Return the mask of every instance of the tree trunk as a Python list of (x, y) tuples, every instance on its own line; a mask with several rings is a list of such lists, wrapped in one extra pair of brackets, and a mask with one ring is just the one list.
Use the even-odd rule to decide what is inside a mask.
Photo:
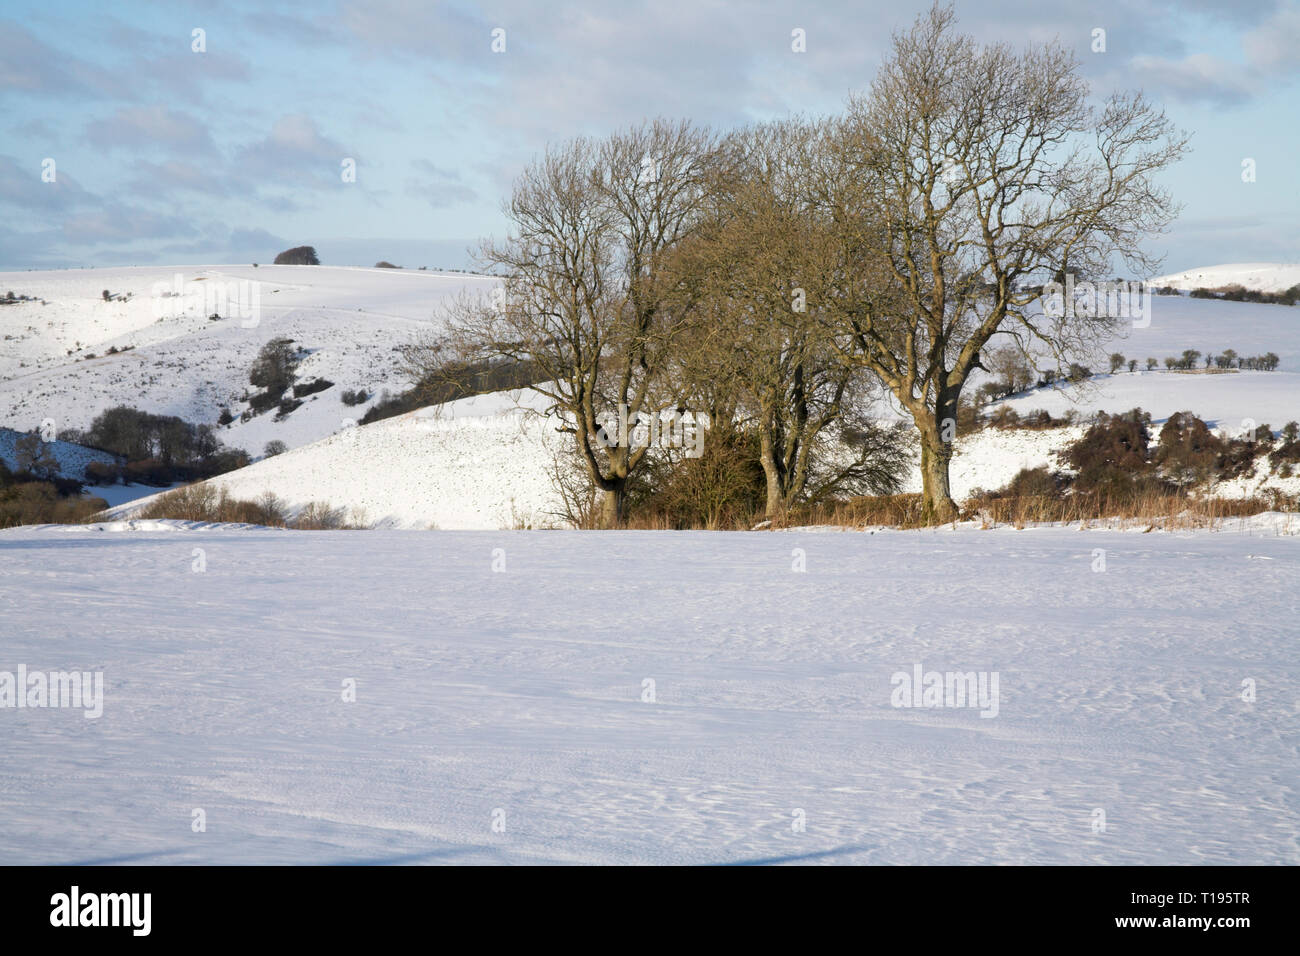
[(624, 481), (618, 480), (613, 487), (603, 491), (601, 519), (601, 527), (607, 529), (617, 528), (622, 526), (625, 516), (626, 487)]
[(766, 479), (766, 498), (765, 517), (769, 520), (775, 520), (784, 510), (785, 503), (781, 480), (780, 469), (775, 458), (774, 441), (765, 430), (761, 437), (761, 463)]
[(923, 484), (922, 497), (922, 516), (925, 523), (929, 525), (944, 523), (955, 519), (957, 510), (950, 491), (949, 470), (952, 454), (952, 445), (942, 441), (938, 432), (921, 434), (921, 468)]

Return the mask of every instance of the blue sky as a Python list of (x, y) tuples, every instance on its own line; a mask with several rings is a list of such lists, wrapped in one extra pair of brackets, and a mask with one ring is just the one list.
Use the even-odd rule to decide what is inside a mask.
[[(796, 113), (819, 114), (837, 110), (849, 91), (867, 87), (895, 29), (904, 28), (928, 2), (533, 2), (446, 3), (370, 0), (361, 3), (7, 2), (0, 13), (0, 210), (0, 269), (267, 261), (287, 245), (312, 244), (326, 264), (464, 267), (476, 238), (505, 231), (501, 204), (516, 173), (550, 141), (610, 131), (658, 114), (724, 127)], [(956, 4), (961, 28), (983, 41), (1021, 45), (1055, 39), (1075, 50), (1096, 94), (1141, 87), (1193, 136), (1191, 155), (1164, 179), (1186, 208), (1170, 234), (1154, 243), (1171, 270), (1225, 261), (1300, 261), (1300, 3), (1130, 0), (1075, 4), (992, 0)], [(796, 26), (806, 31), (807, 53), (793, 53), (789, 36)], [(339, 173), (345, 157), (356, 162), (356, 182), (345, 183)], [(1242, 160), (1255, 159), (1256, 182), (1242, 183)], [(1095, 28), (1106, 29), (1106, 52), (1092, 52)], [(192, 52), (194, 29), (203, 29), (207, 52)], [(505, 52), (491, 51), (496, 28), (505, 30)], [(54, 160), (55, 182), (41, 181), (46, 159)]]

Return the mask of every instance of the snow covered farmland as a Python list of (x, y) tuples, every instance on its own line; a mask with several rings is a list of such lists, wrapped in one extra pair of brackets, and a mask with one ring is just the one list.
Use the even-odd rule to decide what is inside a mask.
[[(1281, 516), (1210, 535), (1050, 529), (863, 533), (291, 532), (160, 523), (24, 528), (0, 533), (0, 604), (4, 609), (3, 670), (102, 671), (105, 685), (100, 718), (61, 708), (1, 710), (0, 859), (13, 863), (361, 863), (1300, 863), (1295, 630), (1300, 553)], [(996, 707), (894, 706), (915, 669), (996, 676)]]

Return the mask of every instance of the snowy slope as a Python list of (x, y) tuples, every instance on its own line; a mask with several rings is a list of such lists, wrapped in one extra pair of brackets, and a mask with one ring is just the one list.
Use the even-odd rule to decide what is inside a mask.
[[(207, 484), (227, 490), (234, 498), (253, 500), (270, 491), (282, 499), (293, 513), (315, 500), (348, 510), (351, 522), (375, 527), (464, 529), (555, 526), (560, 505), (549, 478), (551, 463), (564, 441), (555, 431), (556, 422), (524, 414), (526, 408), (539, 404), (526, 392), (508, 392), (462, 400), (440, 408), (429, 408), (364, 426), (344, 427), (325, 439), (210, 480)], [(142, 498), (109, 511), (113, 516), (128, 517), (145, 507), (152, 498)]]
[(1149, 281), (1156, 287), (1169, 286), (1187, 291), (1197, 288), (1215, 289), (1230, 285), (1240, 285), (1249, 290), (1265, 292), (1280, 292), (1300, 283), (1300, 264), (1254, 263), (1240, 263), (1199, 267), (1158, 277)]
[[(296, 509), (315, 499), (364, 513), (365, 520), (385, 527), (486, 529), (515, 526), (521, 519), (540, 526), (559, 508), (549, 473), (554, 450), (563, 442), (551, 423), (526, 419), (492, 420), (519, 405), (539, 406), (528, 390), (481, 397), (363, 427), (342, 429), (332, 438), (213, 480), (238, 497), (251, 499), (272, 491)], [(1232, 371), (1215, 374), (1157, 371), (1098, 375), (1082, 384), (1031, 390), (1003, 401), (1021, 413), (1043, 408), (1057, 416), (1071, 410), (1083, 415), (1098, 411), (1122, 412), (1138, 406), (1152, 413), (1156, 426), (1176, 411), (1194, 410), (1220, 431), (1238, 435), (1245, 428), (1268, 424), (1276, 431), (1300, 416), (1300, 310), (1281, 306), (1157, 297), (1150, 328), (1130, 330), (1107, 347), (1129, 355), (1161, 358), (1188, 348), (1216, 352), (1232, 347), (1244, 355), (1274, 352), (1282, 358), (1281, 370), (1273, 372)], [(1081, 426), (1043, 431), (989, 429), (959, 437), (950, 480), (958, 500), (978, 489), (1002, 488), (1022, 468), (1057, 465), (1055, 454), (1082, 434)], [(1265, 486), (1300, 494), (1300, 480), (1261, 475), (1221, 489), (1225, 495), (1248, 495)], [(920, 491), (920, 471), (914, 471), (902, 490)], [(142, 505), (138, 500), (111, 513), (130, 516)]]
[[(1300, 766), (1295, 639), (1300, 540), (1245, 533), (1137, 533), (1036, 530), (790, 534), (273, 532), (175, 524), (114, 531), (75, 527), (0, 531), (0, 601), (6, 625), (0, 669), (103, 671), (103, 716), (87, 720), (78, 710), (0, 710), (0, 859), (10, 863), (571, 863), (1300, 864)], [(972, 708), (895, 708), (893, 675), (925, 670), (999, 673), (998, 716)], [(805, 549), (807, 573), (792, 572), (792, 548)], [(1106, 573), (1094, 573), (1095, 548), (1106, 549)], [(192, 832), (194, 809), (206, 812), (206, 832)], [(356, 702), (342, 701), (343, 681), (355, 680)], [(1255, 681), (1257, 700), (1242, 700), (1244, 680)]]
[[(527, 399), (530, 392), (485, 396), (441, 410), (435, 423), (428, 411), (360, 428), (349, 427), (366, 409), (343, 406), (337, 398), (342, 388), (400, 386), (395, 376), (393, 347), (430, 323), (437, 307), (462, 288), (488, 290), (493, 280), (405, 271), (262, 266), (206, 270), (215, 278), (275, 277), (263, 299), (264, 318), (258, 329), (242, 329), (237, 322), (199, 323), (193, 330), (177, 319), (171, 333), (149, 324), (131, 335), (169, 335), (155, 345), (142, 344), (131, 352), (0, 383), (0, 413), (41, 420), (40, 408), (52, 408), (76, 425), (75, 408), (95, 412), (106, 398), (130, 402), (137, 379), (103, 371), (124, 362), (156, 361), (169, 348), (174, 369), (149, 371), (147, 393), (155, 410), (193, 416), (202, 407), (211, 421), (220, 395), (241, 390), (253, 353), (271, 334), (287, 334), (315, 350), (302, 366), (302, 378), (323, 374), (337, 386), (312, 397), (280, 424), (269, 414), (219, 432), (225, 442), (259, 455), (267, 441), (279, 438), (295, 451), (217, 479), (239, 497), (254, 498), (271, 491), (297, 509), (316, 499), (350, 510), (383, 527), (493, 528), (545, 523), (558, 507), (548, 472), (558, 441), (553, 422), (492, 419)], [(1300, 308), (1158, 296), (1152, 299), (1150, 325), (1129, 329), (1086, 360), (1096, 371), (1107, 368), (1105, 355), (1114, 350), (1139, 361), (1141, 372), (1098, 376), (1083, 385), (1036, 390), (1005, 400), (1017, 411), (1123, 411), (1140, 405), (1159, 422), (1176, 411), (1192, 410), (1223, 431), (1269, 423), (1275, 430), (1300, 417)], [(1003, 486), (1020, 468), (1047, 465), (1078, 430), (1044, 432), (988, 431), (959, 438), (952, 483), (956, 495)], [(92, 302), (101, 287), (147, 289), (160, 270), (119, 270), (109, 273), (9, 273), (18, 292), (49, 297), (76, 280), (87, 313), (74, 326), (83, 331), (99, 309), (130, 308), (132, 304)], [(1163, 358), (1191, 349), (1216, 354), (1230, 348), (1242, 355), (1278, 354), (1280, 371), (1189, 374), (1164, 371)], [(52, 305), (0, 306), (0, 322), (8, 322), (16, 310), (54, 309)], [(1241, 266), (1223, 266), (1223, 275), (1245, 276)], [(1144, 371), (1148, 356), (1162, 364), (1154, 374)], [(1271, 266), (1271, 274), (1286, 279), (1288, 266)], [(1296, 482), (1271, 482), (1287, 491), (1300, 490)], [(905, 489), (920, 490), (920, 475), (913, 475)], [(1259, 487), (1257, 481), (1243, 484), (1242, 494)], [(3, 342), (12, 358), (18, 345)], [(113, 513), (132, 514), (132, 505)]]
[(1101, 410), (1114, 412), (1140, 407), (1151, 413), (1154, 421), (1163, 421), (1176, 411), (1194, 410), (1213, 427), (1231, 431), (1239, 430), (1248, 419), (1257, 425), (1270, 424), (1276, 432), (1288, 422), (1300, 419), (1300, 373), (1237, 371), (1209, 374), (1159, 370), (1154, 372), (1122, 373), (1098, 376), (1083, 385), (1045, 388), (1005, 399), (1004, 403), (1022, 413), (1034, 409), (1045, 409), (1056, 416), (1070, 409), (1083, 414)]
[[(442, 307), (463, 290), (490, 291), (495, 280), (465, 274), (362, 268), (253, 266), (167, 267), (0, 273), (0, 296), (10, 291), (44, 300), (0, 307), (0, 423), (26, 430), (52, 418), (59, 428), (85, 428), (101, 410), (119, 403), (214, 425), (222, 405), (238, 414), (251, 363), (265, 341), (285, 335), (310, 353), (299, 367), (299, 379), (326, 377), (336, 386), (314, 396), (282, 422), (274, 422), (272, 412), (218, 432), (224, 443), (259, 456), (268, 440), (280, 439), (293, 448), (331, 434), (344, 418), (361, 418), (369, 404), (348, 408), (338, 398), (343, 389), (403, 390), (394, 349), (438, 321)], [(250, 328), (232, 304), (221, 321), (209, 321), (205, 310), (187, 309), (189, 292), (224, 287), (238, 293), (242, 282), (259, 282), (260, 320)], [(152, 295), (179, 286), (183, 296), (171, 298)], [(131, 298), (105, 302), (101, 293), (105, 290)]]

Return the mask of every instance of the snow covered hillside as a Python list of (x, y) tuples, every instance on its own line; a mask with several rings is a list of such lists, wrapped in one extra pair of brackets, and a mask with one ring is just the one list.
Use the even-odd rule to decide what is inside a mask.
[[(461, 273), (309, 266), (246, 265), (131, 268), (0, 273), (0, 294), (28, 295), (32, 300), (0, 307), (0, 423), (25, 431), (50, 418), (58, 428), (85, 428), (98, 412), (119, 403), (197, 423), (215, 424), (223, 405), (239, 415), (251, 365), (260, 347), (272, 337), (286, 336), (309, 353), (299, 368), (299, 379), (325, 377), (336, 386), (313, 396), (280, 423), (272, 411), (218, 431), (223, 442), (257, 456), (273, 438), (293, 448), (332, 434), (344, 418), (359, 418), (371, 403), (347, 408), (338, 398), (343, 389), (402, 390), (394, 349), (437, 320), (442, 306), (463, 290), (489, 291), (495, 280)], [(242, 316), (240, 292), (257, 282), (257, 324)], [(229, 291), (224, 309), (214, 291)], [(214, 305), (223, 319), (209, 320)]]
[[(0, 421), (23, 430), (51, 418), (59, 427), (84, 427), (102, 408), (121, 403), (211, 424), (224, 404), (238, 414), (253, 356), (270, 337), (286, 335), (310, 352), (299, 369), (300, 380), (321, 376), (336, 383), (276, 423), (273, 411), (217, 430), (224, 443), (260, 455), (267, 442), (279, 438), (292, 451), (215, 480), (237, 497), (254, 498), (271, 491), (295, 509), (323, 500), (383, 527), (495, 528), (549, 523), (558, 506), (550, 475), (556, 424), (499, 414), (519, 404), (535, 406), (528, 393), (479, 397), (433, 413), (424, 412), (358, 428), (350, 427), (374, 400), (351, 408), (338, 401), (344, 388), (402, 390), (394, 349), (434, 322), (450, 298), (463, 290), (488, 291), (494, 280), (461, 274), (301, 266), (219, 267), (183, 270), (187, 289), (209, 283), (260, 282), (261, 321), (246, 329), (236, 314), (217, 322), (186, 313), (155, 319), (154, 283), (173, 283), (174, 269), (124, 269), (0, 274), (0, 288), (43, 300), (0, 306)], [(1016, 411), (1120, 411), (1143, 406), (1160, 422), (1175, 411), (1192, 410), (1223, 431), (1267, 423), (1275, 429), (1300, 418), (1300, 310), (1287, 306), (1156, 296), (1151, 301), (1150, 324), (1129, 329), (1086, 362), (1104, 374), (1110, 350), (1138, 361), (1139, 372), (1098, 375), (1084, 384), (1033, 390), (1004, 400)], [(960, 438), (952, 484), (957, 495), (1001, 487), (1022, 468), (1053, 464), (1053, 454), (1079, 434), (1074, 428), (1046, 432), (988, 431)], [(1279, 372), (1170, 373), (1162, 362), (1187, 350), (1280, 356)], [(1189, 270), (1188, 288), (1219, 280), (1271, 288), (1298, 280), (1293, 266), (1250, 264)], [(116, 516), (138, 511), (137, 502), (116, 508)], [(104, 301), (102, 291), (131, 298)], [(1162, 366), (1147, 373), (1147, 357)], [(905, 488), (920, 490), (919, 474)]]
[[(1, 710), (0, 858), (10, 863), (581, 863), (1300, 864), (1300, 766), (1295, 639), (1300, 540), (1247, 533), (1136, 533), (1035, 530), (789, 534), (288, 532), (156, 523), (132, 532), (85, 525), (0, 531), (0, 606), (6, 607), (2, 670), (103, 672), (102, 716), (88, 720), (78, 708)], [(963, 706), (902, 706), (915, 669), (984, 675), (986, 695)], [(807, 573), (792, 571), (793, 549), (803, 549)]]
[(1251, 291), (1270, 292), (1280, 292), (1300, 283), (1300, 263), (1283, 264), (1271, 263), (1240, 263), (1201, 267), (1168, 274), (1151, 280), (1151, 284), (1158, 286), (1170, 286), (1186, 291), (1198, 288), (1215, 289), (1231, 285), (1239, 285)]
[[(559, 507), (549, 470), (559, 440), (552, 422), (498, 416), (518, 406), (539, 406), (528, 391), (458, 401), (434, 414), (432, 410), (358, 428), (343, 428), (326, 440), (213, 480), (237, 497), (251, 499), (271, 491), (297, 510), (315, 499), (365, 514), (366, 520), (386, 527), (493, 528), (544, 524)], [(1058, 416), (1069, 409), (1084, 414), (1101, 410), (1118, 412), (1141, 406), (1159, 423), (1176, 411), (1193, 410), (1218, 430), (1234, 433), (1268, 423), (1275, 431), (1300, 416), (1300, 309), (1278, 305), (1226, 302), (1164, 295), (1153, 299), (1150, 326), (1128, 329), (1091, 360), (1100, 373), (1084, 383), (1031, 390), (1003, 400), (1020, 414), (1042, 408)], [(1083, 432), (1079, 426), (1043, 431), (989, 429), (958, 438), (958, 453), (952, 465), (952, 490), (961, 499), (977, 489), (1002, 488), (1020, 469), (1056, 464), (1054, 455)], [(1230, 348), (1245, 356), (1274, 351), (1281, 359), (1280, 370), (1206, 372), (1145, 371), (1147, 357), (1162, 361), (1189, 348), (1216, 354)], [(1300, 480), (1261, 476), (1239, 482), (1225, 493), (1248, 495), (1265, 486), (1300, 494)], [(1139, 361), (1139, 371), (1106, 374), (1105, 353), (1113, 350)], [(129, 516), (142, 506), (139, 501), (110, 512), (115, 516)], [(905, 483), (904, 491), (920, 491), (919, 471)]]
[[(313, 501), (345, 509), (350, 523), (382, 528), (469, 529), (560, 526), (561, 505), (550, 479), (552, 464), (567, 437), (555, 433), (556, 422), (523, 413), (538, 404), (530, 392), (508, 392), (476, 397), (362, 426), (344, 427), (323, 440), (209, 480), (209, 484), (227, 490), (233, 498), (254, 500), (268, 493), (276, 494), (294, 514)], [(138, 512), (157, 496), (149, 496), (110, 509), (109, 516), (126, 518)]]

